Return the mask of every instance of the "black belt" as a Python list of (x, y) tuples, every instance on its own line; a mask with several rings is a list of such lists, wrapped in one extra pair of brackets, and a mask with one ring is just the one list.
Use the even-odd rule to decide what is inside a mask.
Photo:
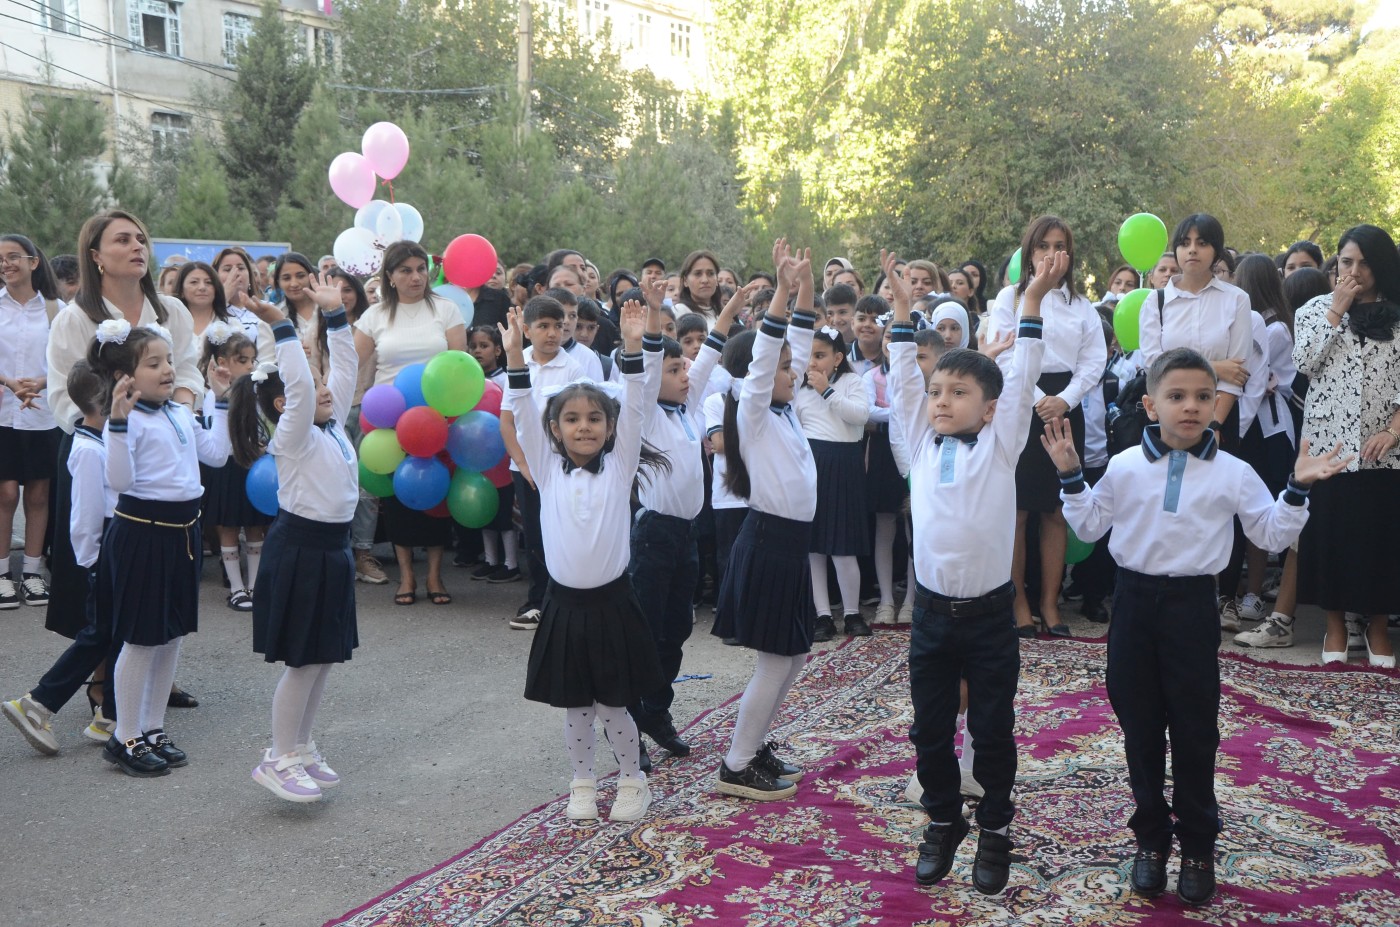
[(920, 584), (916, 586), (915, 605), (928, 611), (957, 618), (974, 618), (1005, 610), (1011, 606), (1015, 598), (1015, 588), (1009, 580), (1006, 584), (982, 596), (971, 598), (955, 598), (939, 594), (927, 589)]

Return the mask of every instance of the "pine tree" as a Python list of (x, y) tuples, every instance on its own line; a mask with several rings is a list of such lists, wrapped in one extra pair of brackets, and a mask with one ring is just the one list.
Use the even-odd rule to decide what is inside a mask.
[(192, 142), (178, 179), (172, 213), (160, 229), (160, 234), (167, 237), (224, 240), (255, 240), (259, 233), (247, 211), (232, 202), (225, 174), (213, 149), (206, 142), (198, 139)]
[(0, 228), (26, 234), (50, 254), (73, 251), (81, 224), (104, 205), (104, 193), (95, 168), (105, 149), (103, 112), (98, 104), (85, 98), (46, 96), (32, 100), (24, 119), (9, 124), (9, 150), (4, 153), (5, 170), (0, 183)]

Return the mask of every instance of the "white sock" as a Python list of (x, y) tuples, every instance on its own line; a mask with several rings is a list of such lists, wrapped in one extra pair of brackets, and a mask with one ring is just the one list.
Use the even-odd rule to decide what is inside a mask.
[(809, 558), (814, 601), (817, 615), (831, 615), (831, 608), (829, 598), (827, 576), (827, 559), (826, 554), (810, 553)]
[(877, 513), (874, 543), (874, 558), (881, 605), (893, 605), (893, 550), (896, 528), (896, 515), (892, 513)]
[(222, 561), (225, 571), (230, 583), (230, 594), (245, 590), (239, 561), (239, 550), (237, 546), (229, 547), (220, 546), (220, 552)]
[(310, 665), (301, 667), (286, 667), (274, 692), (272, 710), (273, 758), (281, 757), (293, 752), (297, 746), (302, 722), (313, 690), (321, 673), (322, 665)]
[(753, 674), (742, 696), (730, 748), (724, 761), (731, 771), (739, 772), (748, 767), (765, 740), (773, 721), (805, 658), (805, 654), (792, 657), (759, 652)]
[(260, 563), (261, 554), (263, 547), (263, 541), (249, 541), (244, 544), (247, 560), (247, 574), (248, 578), (247, 587), (251, 591), (256, 586)]
[(113, 676), (118, 718), (115, 733), (118, 740), (124, 743), (141, 736), (142, 705), (157, 647), (134, 645), (126, 642), (122, 647), (113, 670)]
[(501, 532), (504, 551), (504, 565), (509, 569), (518, 569), (519, 533), (512, 528)]
[(25, 555), (22, 558), (22, 570), (23, 574), (42, 575), (43, 563), (42, 556), (32, 557)]
[(607, 737), (619, 764), (619, 778), (637, 780), (643, 778), (640, 768), (640, 744), (638, 731), (634, 720), (624, 707), (613, 707), (595, 703), (594, 708), (597, 718), (602, 724)]
[(301, 721), (298, 727), (296, 744), (299, 746), (310, 743), (312, 739), (311, 731), (318, 707), (321, 702), (328, 675), (334, 664), (319, 664), (319, 670), (308, 697)]
[(843, 556), (832, 557), (842, 599), (843, 611), (846, 616), (858, 615), (860, 608), (859, 602), (860, 570), (857, 556)]
[(566, 709), (564, 734), (574, 779), (594, 779), (594, 758), (595, 736), (593, 724), (594, 712), (592, 707)]
[(500, 546), (500, 532), (484, 529), (481, 531), (485, 561), (488, 565), (495, 566), (501, 563)]
[(1294, 620), (1293, 616), (1286, 615), (1275, 610), (1271, 615), (1269, 621), (1292, 627), (1291, 626)]

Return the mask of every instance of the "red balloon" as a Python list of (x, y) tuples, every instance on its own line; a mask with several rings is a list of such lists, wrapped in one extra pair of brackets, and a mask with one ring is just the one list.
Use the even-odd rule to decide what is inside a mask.
[(444, 501), (430, 509), (426, 510), (424, 514), (436, 518), (449, 518), (451, 515), (445, 499)]
[(375, 426), (370, 423), (361, 411), (359, 418), (359, 422), (362, 435), (367, 434), (375, 430)]
[(474, 234), (464, 234), (453, 239), (444, 251), (442, 262), (444, 273), (449, 283), (468, 289), (484, 285), (495, 273), (498, 258), (494, 246), (484, 237)]
[(499, 385), (487, 378), (484, 384), (484, 389), (482, 397), (472, 411), (483, 411), (500, 417), (503, 390)]
[(512, 482), (512, 472), (510, 468), (510, 459), (507, 454), (496, 466), (481, 472), (498, 489), (502, 488)]
[(455, 473), (458, 468), (457, 464), (452, 459), (449, 453), (445, 449), (436, 455), (436, 458), (447, 466), (450, 474)]
[(433, 457), (445, 448), (448, 432), (447, 422), (440, 412), (428, 406), (418, 406), (405, 411), (399, 419), (395, 429), (400, 445), (409, 455), (417, 457)]

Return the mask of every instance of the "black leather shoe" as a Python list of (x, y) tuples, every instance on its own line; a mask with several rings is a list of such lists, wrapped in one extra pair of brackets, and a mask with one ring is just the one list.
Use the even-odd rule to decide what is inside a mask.
[(1109, 615), (1102, 599), (1096, 598), (1091, 599), (1086, 597), (1081, 608), (1081, 613), (1088, 621), (1098, 624), (1106, 624), (1109, 620)]
[(169, 773), (168, 763), (153, 752), (151, 748), (144, 740), (137, 738), (124, 744), (112, 735), (104, 747), (103, 754), (104, 760), (115, 764), (128, 775), (145, 778), (163, 776)]
[(757, 753), (752, 763), (765, 771), (775, 779), (784, 779), (794, 783), (801, 781), (804, 775), (804, 770), (783, 760), (776, 755), (772, 741), (764, 744)]
[(976, 890), (985, 895), (996, 895), (1003, 891), (1008, 881), (1011, 856), (1012, 842), (1008, 836), (994, 833), (985, 829), (980, 831), (977, 849), (972, 870), (972, 880)]
[(797, 787), (796, 783), (786, 779), (774, 777), (755, 762), (751, 762), (745, 769), (738, 771), (731, 770), (723, 760), (718, 775), (717, 791), (722, 794), (759, 801), (770, 801), (786, 799), (795, 794)]
[(1166, 888), (1167, 881), (1166, 866), (1169, 853), (1139, 849), (1135, 857), (1131, 872), (1131, 882), (1134, 893), (1142, 897), (1153, 898), (1162, 895)]
[(633, 713), (633, 717), (640, 731), (655, 742), (657, 746), (676, 757), (684, 757), (690, 755), (691, 746), (678, 735), (669, 711), (652, 714), (639, 709)]
[(170, 768), (178, 768), (188, 765), (188, 759), (185, 752), (176, 747), (168, 735), (162, 729), (157, 729), (142, 734), (146, 742), (155, 754), (165, 761)]
[(832, 616), (828, 615), (820, 615), (816, 620), (815, 626), (814, 639), (815, 642), (827, 642), (833, 640), (836, 634), (836, 628)]
[(863, 617), (858, 615), (847, 615), (844, 619), (844, 631), (847, 636), (872, 636), (872, 631), (870, 627)]
[(167, 707), (180, 708), (194, 708), (198, 707), (199, 703), (196, 698), (189, 693), (175, 686), (167, 698)]
[(970, 830), (970, 826), (966, 818), (958, 816), (952, 823), (940, 826), (930, 824), (925, 830), (924, 841), (920, 843), (918, 860), (916, 866), (916, 880), (920, 885), (929, 886), (941, 881), (951, 870), (958, 846)]
[(646, 773), (650, 773), (653, 765), (644, 741), (639, 738), (639, 767), (641, 772)]
[(675, 757), (687, 757), (691, 751), (690, 745), (680, 737), (676, 732), (672, 731), (667, 738), (655, 738), (657, 745)]
[(1182, 857), (1177, 893), (1179, 897), (1184, 903), (1194, 906), (1204, 905), (1211, 901), (1216, 893), (1216, 884), (1213, 857), (1198, 858)]
[(1036, 625), (1033, 623), (1026, 625), (1017, 625), (1016, 632), (1019, 638), (1024, 639), (1034, 639), (1038, 637), (1037, 632)]

